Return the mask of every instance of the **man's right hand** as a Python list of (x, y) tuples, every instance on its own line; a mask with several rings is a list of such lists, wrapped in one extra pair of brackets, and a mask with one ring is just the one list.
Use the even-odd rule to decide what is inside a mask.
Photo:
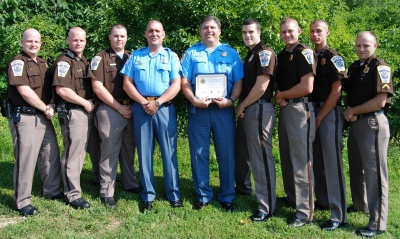
[(92, 100), (86, 100), (86, 104), (84, 105), (84, 109), (89, 113), (90, 113), (94, 110), (95, 106), (95, 105)]

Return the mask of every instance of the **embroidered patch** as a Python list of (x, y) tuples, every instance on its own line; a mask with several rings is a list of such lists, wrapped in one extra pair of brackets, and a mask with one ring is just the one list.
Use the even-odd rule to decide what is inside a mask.
[(21, 60), (15, 60), (11, 62), (11, 65), (14, 76), (22, 76), (23, 66), (24, 68), (24, 62)]
[(302, 52), (302, 53), (307, 61), (310, 65), (314, 64), (314, 62), (313, 51), (310, 49), (304, 49)]
[(388, 66), (379, 66), (377, 67), (380, 78), (381, 78), (381, 82), (384, 83), (390, 83), (390, 67)]
[(259, 54), (260, 62), (262, 67), (268, 66), (270, 61), (270, 59), (272, 52), (267, 50), (262, 50), (264, 51), (260, 51)]
[(65, 77), (70, 67), (70, 66), (67, 62), (61, 61), (56, 65), (58, 65), (57, 69), (58, 73), (58, 76), (61, 77)]
[(91, 64), (91, 70), (97, 70), (97, 69), (102, 58), (100, 56), (96, 56), (92, 59)]
[(345, 71), (345, 64), (343, 58), (340, 56), (338, 55), (333, 57), (332, 56), (331, 60), (334, 65), (338, 71), (343, 72), (341, 71)]

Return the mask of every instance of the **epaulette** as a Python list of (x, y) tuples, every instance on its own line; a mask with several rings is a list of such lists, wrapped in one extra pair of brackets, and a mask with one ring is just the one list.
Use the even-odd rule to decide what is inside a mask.
[(69, 57), (74, 59), (75, 57), (76, 59), (75, 53), (68, 49), (67, 49), (65, 53), (66, 53), (67, 57), (68, 55)]
[(268, 45), (267, 47), (264, 43), (262, 46), (262, 49), (267, 50), (268, 49)]

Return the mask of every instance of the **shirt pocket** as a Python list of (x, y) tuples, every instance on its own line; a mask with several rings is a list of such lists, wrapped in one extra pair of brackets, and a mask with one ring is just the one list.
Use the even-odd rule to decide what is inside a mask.
[(216, 58), (216, 69), (217, 73), (226, 73), (231, 72), (232, 67), (232, 63), (230, 59), (228, 57), (224, 57), (220, 56)]
[(118, 72), (117, 66), (115, 65), (110, 65), (105, 68), (105, 69), (107, 76), (108, 74), (108, 79), (109, 83), (113, 83), (114, 78), (115, 79)]
[(27, 73), (29, 80), (29, 85), (32, 89), (36, 89), (42, 86), (43, 83), (40, 76), (39, 69), (32, 69), (27, 72)]
[(164, 83), (169, 82), (170, 78), (171, 66), (170, 64), (166, 64), (162, 63), (163, 64), (159, 64), (157, 68), (158, 73), (161, 75), (161, 81)]
[(136, 65), (133, 67), (134, 77), (134, 82), (137, 83), (143, 82), (147, 77), (147, 75), (146, 66), (142, 64), (140, 65)]

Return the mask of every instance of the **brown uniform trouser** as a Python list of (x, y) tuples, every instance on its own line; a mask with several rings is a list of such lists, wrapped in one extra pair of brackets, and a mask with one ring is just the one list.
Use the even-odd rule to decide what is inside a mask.
[(135, 173), (134, 163), (135, 143), (133, 133), (133, 122), (131, 118), (127, 119), (122, 117), (116, 110), (107, 105), (102, 103), (97, 109), (96, 113), (98, 124), (99, 135), (101, 139), (100, 173), (100, 197), (114, 197), (115, 183), (118, 167), (118, 158), (120, 163), (122, 178), (122, 186), (124, 190), (136, 188), (140, 186)]
[[(354, 165), (359, 165), (355, 168), (360, 172), (364, 172), (364, 176), (366, 187), (368, 206), (370, 215), (369, 219), (368, 228), (374, 230), (386, 230), (388, 215), (388, 178), (387, 155), (389, 140), (390, 136), (388, 120), (384, 114), (380, 114), (380, 115), (363, 118), (351, 123), (349, 136), (348, 139), (348, 153), (349, 161)], [(362, 173), (357, 176), (362, 178)], [(355, 177), (354, 174), (349, 177)]]
[(280, 108), (280, 114), (278, 126), (279, 144), (282, 172), (285, 191), (289, 200), (294, 200), (296, 204), (296, 216), (304, 220), (309, 221), (313, 219), (314, 204), (313, 193), (313, 178), (312, 161), (313, 159), (312, 144), (315, 138), (315, 120), (314, 109), (312, 103), (298, 102), (300, 103), (290, 103), (286, 106)]
[(13, 138), (13, 144), (15, 161), (14, 172), (14, 198), (17, 210), (31, 204), (31, 193), (36, 162), (37, 163), (43, 186), (43, 197), (48, 198), (60, 194), (60, 161), (59, 150), (57, 142), (56, 135), (52, 122), (43, 115), (27, 114), (21, 112), (20, 122), (14, 125), (13, 118), (9, 120), (10, 131)]
[(69, 202), (71, 202), (81, 197), (80, 177), (86, 153), (85, 149), (86, 149), (88, 137), (90, 133), (90, 124), (93, 124), (93, 113), (88, 113), (82, 108), (73, 108), (69, 110), (70, 120), (68, 125), (61, 124), (61, 129), (63, 137), (64, 146), (64, 150), (62, 154), (61, 168), (64, 184), (64, 192)]
[[(319, 127), (316, 132), (316, 137), (313, 146), (314, 155), (313, 160), (314, 164), (315, 190), (315, 194), (319, 203), (331, 209), (331, 220), (343, 223), (347, 222), (346, 188), (345, 178), (343, 173), (342, 156), (343, 143), (342, 139), (343, 121), (342, 107), (338, 106), (332, 109), (324, 118), (321, 122)], [(315, 115), (317, 115), (322, 108), (324, 102), (320, 102), (320, 107), (315, 107)], [(318, 185), (323, 185), (322, 187)]]
[(276, 181), (275, 164), (272, 152), (272, 136), (275, 120), (275, 111), (273, 105), (270, 103), (264, 103), (260, 104), (256, 103), (246, 108), (246, 114), (243, 120), (243, 124), (246, 136), (252, 170), (255, 184), (256, 196), (258, 204), (258, 210), (265, 212), (263, 213), (271, 214), (275, 213), (276, 203)]
[(246, 194), (252, 194), (252, 187), (250, 175), (250, 165), (249, 154), (243, 124), (244, 119), (238, 118), (235, 135), (235, 182), (237, 191)]
[(86, 151), (89, 153), (91, 162), (92, 162), (92, 166), (93, 182), (99, 183), (100, 181), (99, 163), (100, 159), (100, 139), (98, 130), (96, 126), (95, 118), (94, 117), (93, 123), (90, 124), (90, 128), (89, 132), (90, 132), (87, 145)]

